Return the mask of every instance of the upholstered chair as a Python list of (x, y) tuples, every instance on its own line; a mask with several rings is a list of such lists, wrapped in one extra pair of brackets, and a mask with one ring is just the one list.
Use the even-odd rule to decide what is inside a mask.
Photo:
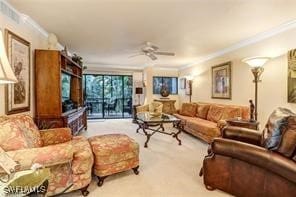
[[(73, 137), (69, 128), (50, 129), (46, 130), (39, 130), (30, 116), (26, 115), (17, 115), (15, 116), (0, 116), (0, 148), (5, 151), (10, 158), (20, 164), (20, 170), (29, 170), (33, 164), (37, 163), (49, 168), (51, 173), (49, 180), (48, 190), (47, 195), (51, 196), (62, 193), (80, 189), (83, 195), (88, 195), (87, 187), (91, 181), (91, 173), (93, 162), (93, 155), (89, 144), (86, 138), (81, 136)], [(0, 166), (0, 173), (4, 174), (3, 170)]]
[(219, 189), (229, 193), (235, 196), (281, 196), (290, 197), (295, 196), (296, 192), (296, 114), (287, 109), (282, 108), (278, 108), (271, 114), (263, 132), (244, 128), (229, 126), (225, 127), (222, 133), (222, 138), (215, 138), (211, 144), (208, 153), (203, 162), (203, 166), (200, 175), (204, 175), (204, 183), (207, 189), (211, 190), (215, 189)]
[(144, 105), (136, 107), (136, 109), (137, 113), (142, 112), (160, 113), (162, 113), (163, 105), (161, 102), (157, 102), (155, 101), (149, 104)]

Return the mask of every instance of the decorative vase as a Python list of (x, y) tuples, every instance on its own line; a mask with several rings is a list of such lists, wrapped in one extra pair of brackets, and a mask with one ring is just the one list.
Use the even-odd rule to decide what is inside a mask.
[(166, 86), (162, 86), (162, 87), (160, 91), (161, 96), (164, 97), (168, 97), (170, 94), (170, 92)]

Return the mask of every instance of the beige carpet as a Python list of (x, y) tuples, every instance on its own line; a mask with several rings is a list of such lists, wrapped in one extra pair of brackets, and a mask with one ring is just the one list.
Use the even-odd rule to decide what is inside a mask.
[[(122, 119), (118, 120), (109, 120), (89, 121), (88, 126), (88, 131), (81, 134), (87, 137), (110, 133), (125, 133), (137, 141), (140, 145), (140, 174), (135, 176), (132, 170), (107, 177), (102, 188), (96, 185), (96, 178), (94, 177), (89, 189), (90, 192), (89, 197), (164, 197), (185, 197), (222, 196), (229, 196), (218, 190), (213, 191), (209, 191), (205, 189), (202, 178), (198, 176), (199, 171), (202, 165), (203, 159), (207, 152), (207, 144), (185, 133), (180, 134), (183, 145), (179, 146), (177, 141), (170, 136), (157, 133), (151, 138), (147, 148), (144, 148), (144, 143), (146, 139), (145, 135), (141, 133), (136, 133), (137, 125), (131, 123), (131, 119)], [(81, 196), (80, 192), (72, 192), (64, 196)], [(169, 123), (165, 129), (174, 129)]]

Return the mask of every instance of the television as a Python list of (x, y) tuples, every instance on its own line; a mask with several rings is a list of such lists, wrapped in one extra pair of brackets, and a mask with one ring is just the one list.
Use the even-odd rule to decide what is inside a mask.
[(62, 74), (61, 78), (62, 90), (62, 102), (64, 103), (66, 101), (71, 100), (71, 75), (63, 73)]

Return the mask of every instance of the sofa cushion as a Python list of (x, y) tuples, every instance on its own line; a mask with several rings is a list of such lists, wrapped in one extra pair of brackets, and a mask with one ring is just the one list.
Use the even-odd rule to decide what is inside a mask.
[(194, 103), (183, 103), (180, 111), (180, 114), (186, 116), (194, 117), (196, 115), (196, 111), (197, 105)]
[(242, 117), (242, 111), (240, 107), (230, 106), (225, 106), (225, 108), (222, 115), (221, 119), (225, 120), (239, 117)]
[(271, 150), (276, 151), (284, 155), (284, 156), (291, 157), (295, 150), (296, 138), (295, 128), (296, 126), (296, 116), (293, 112), (288, 109), (282, 108), (276, 108), (270, 116), (267, 124), (265, 130), (264, 128), (263, 137), (263, 144), (266, 148)]
[(196, 115), (198, 118), (207, 119), (208, 112), (210, 107), (210, 104), (198, 103), (197, 107), (197, 111)]
[(223, 114), (224, 110), (225, 107), (223, 106), (215, 105), (211, 105), (207, 116), (207, 120), (215, 122), (218, 122), (221, 118)]
[(189, 127), (190, 129), (200, 133), (203, 135), (207, 136), (216, 137), (220, 136), (220, 129), (218, 128), (216, 123), (211, 121), (206, 120), (199, 118), (191, 118), (193, 119), (188, 119), (186, 123), (186, 127)]
[(27, 141), (19, 124), (8, 119), (8, 120), (0, 122), (0, 144), (1, 148), (5, 151), (12, 151), (22, 149), (29, 148)]

